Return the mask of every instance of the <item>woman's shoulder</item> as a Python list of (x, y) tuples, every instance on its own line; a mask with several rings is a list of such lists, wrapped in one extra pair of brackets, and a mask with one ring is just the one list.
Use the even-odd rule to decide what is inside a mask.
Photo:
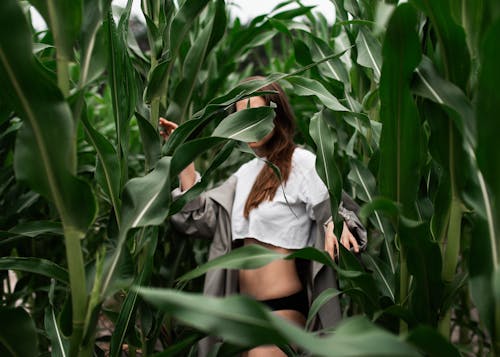
[(294, 168), (301, 171), (307, 171), (315, 168), (316, 156), (314, 153), (304, 148), (297, 146), (294, 151), (292, 158), (292, 163)]
[(237, 177), (237, 178), (242, 177), (244, 177), (253, 172), (255, 172), (256, 168), (261, 164), (259, 159), (257, 158), (253, 158), (240, 166), (236, 172), (233, 175)]

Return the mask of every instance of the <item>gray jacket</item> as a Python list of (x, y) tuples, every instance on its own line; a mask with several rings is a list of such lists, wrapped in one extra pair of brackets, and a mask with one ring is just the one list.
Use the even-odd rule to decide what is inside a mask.
[[(208, 259), (211, 260), (228, 253), (235, 247), (231, 233), (231, 215), (237, 179), (232, 175), (225, 183), (211, 190), (205, 192), (185, 205), (182, 211), (172, 216), (171, 221), (176, 229), (188, 235), (212, 239)], [(214, 269), (205, 274), (204, 294), (215, 296), (225, 296), (238, 293), (238, 270)], [(324, 290), (328, 288), (337, 288), (337, 283), (334, 271), (316, 262), (312, 262), (311, 275), (308, 280), (308, 291), (311, 302)], [(338, 211), (359, 243), (361, 249), (366, 248), (366, 231), (356, 215), (358, 206), (349, 196), (343, 193), (342, 202)], [(331, 218), (329, 199), (313, 207), (314, 215), (317, 219), (311, 230), (311, 236), (308, 241), (314, 243), (314, 247), (320, 250), (324, 250), (324, 224)], [(341, 313), (338, 298), (333, 298), (321, 308), (312, 325), (315, 330), (334, 326), (341, 320)], [(199, 355), (206, 356), (215, 340), (211, 338), (201, 342), (199, 346)], [(177, 189), (172, 192), (174, 199), (183, 194)]]

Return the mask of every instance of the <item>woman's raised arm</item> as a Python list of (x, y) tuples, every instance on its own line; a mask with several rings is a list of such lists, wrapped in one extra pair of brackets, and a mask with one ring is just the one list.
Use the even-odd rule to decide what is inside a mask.
[[(195, 169), (194, 163), (190, 163), (179, 175), (180, 188), (182, 192), (189, 190), (196, 182), (197, 177)], [(178, 124), (167, 120), (161, 117), (159, 121), (160, 130), (160, 134), (166, 141), (172, 133), (178, 126)]]

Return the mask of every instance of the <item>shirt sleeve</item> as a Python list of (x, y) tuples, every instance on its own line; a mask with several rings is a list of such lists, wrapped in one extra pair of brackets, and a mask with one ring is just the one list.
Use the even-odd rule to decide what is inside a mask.
[(313, 207), (324, 201), (329, 199), (328, 191), (326, 186), (322, 180), (317, 173), (313, 166), (305, 171), (302, 177), (302, 181), (300, 187), (299, 197), (301, 201), (305, 203), (306, 208), (306, 212), (309, 218), (316, 221), (318, 217), (315, 217)]

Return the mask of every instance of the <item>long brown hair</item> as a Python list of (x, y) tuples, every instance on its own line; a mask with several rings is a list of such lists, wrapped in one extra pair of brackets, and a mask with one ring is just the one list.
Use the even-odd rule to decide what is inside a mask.
[[(275, 113), (273, 135), (264, 146), (263, 151), (268, 161), (277, 166), (280, 171), (282, 182), (275, 173), (269, 165), (265, 165), (258, 175), (250, 192), (244, 208), (244, 217), (248, 219), (250, 211), (254, 208), (258, 207), (261, 202), (273, 199), (281, 183), (287, 181), (291, 170), (291, 161), (295, 146), (293, 140), (295, 128), (295, 124), (294, 115), (287, 97), (281, 86), (275, 82), (261, 88), (262, 91), (275, 91), (278, 93), (267, 94), (263, 95), (267, 106), (272, 102), (276, 104)], [(263, 77), (249, 77), (244, 81), (263, 79)]]

